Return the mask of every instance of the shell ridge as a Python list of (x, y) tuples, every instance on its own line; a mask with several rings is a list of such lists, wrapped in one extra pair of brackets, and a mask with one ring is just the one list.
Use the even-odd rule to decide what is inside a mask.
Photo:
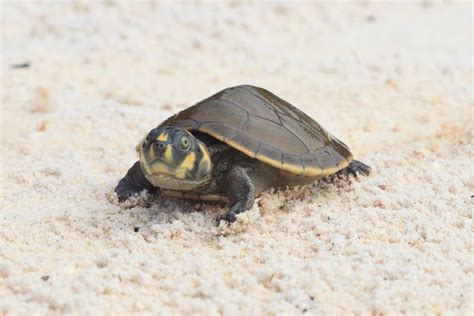
[(259, 151), (261, 147), (261, 143), (259, 140), (257, 149), (254, 153), (254, 158), (257, 159), (257, 154)]
[(231, 104), (248, 113), (248, 110), (246, 109), (236, 102), (230, 99), (224, 98), (222, 97), (217, 100), (222, 101), (223, 101)]
[(257, 98), (261, 100), (266, 107), (268, 109), (274, 111), (277, 115), (277, 111), (275, 109), (268, 100), (264, 98), (260, 95), (255, 93), (256, 92), (250, 91), (252, 90), (245, 89), (241, 86), (236, 87), (241, 91), (243, 91), (252, 95)]
[[(219, 99), (230, 103), (245, 111), (246, 111), (248, 117), (250, 117), (250, 113), (246, 109), (236, 102), (230, 99), (224, 98), (222, 97)], [(278, 118), (280, 123), (279, 125), (284, 126), (282, 121), (277, 112), (273, 107), (269, 107), (268, 104), (268, 102), (265, 102), (265, 107), (269, 110), (270, 110), (274, 112)], [(269, 119), (259, 115), (251, 115), (268, 121), (273, 123), (277, 123)], [(242, 87), (236, 87), (236, 89), (246, 92), (250, 92), (246, 90), (241, 88)], [(258, 96), (252, 93), (254, 96), (258, 97)], [(264, 101), (266, 100), (262, 100), (260, 97), (260, 100)]]
[[(289, 131), (303, 144), (307, 151), (308, 152), (310, 152), (308, 147), (304, 141), (303, 141), (292, 131), (283, 123), (281, 118), (279, 114), (282, 114), (300, 123), (304, 123), (299, 115), (300, 114), (295, 111), (296, 116), (301, 120), (297, 120), (293, 117), (285, 113), (278, 111), (273, 107), (271, 107), (271, 109), (277, 116), (280, 121), (281, 125), (287, 129)], [(244, 91), (253, 95), (265, 103), (266, 105), (271, 104), (269, 100), (268, 100), (264, 97), (258, 94), (257, 94), (251, 90), (245, 89), (240, 88), (242, 87), (237, 87), (240, 89)], [(312, 131), (314, 131), (317, 135), (321, 136), (322, 135), (318, 132), (308, 124), (305, 124), (309, 126)], [(287, 106), (292, 104), (290, 104), (282, 99), (275, 96), (276, 97), (283, 103)], [(327, 135), (323, 135), (327, 137), (323, 137), (328, 139)]]
[(285, 126), (268, 118), (258, 115), (253, 115), (251, 116), (256, 117), (260, 119), (265, 120), (267, 121), (278, 125), (283, 127)]
[[(250, 91), (239, 86), (235, 88), (238, 90), (243, 91), (247, 93), (250, 93), (264, 102), (267, 108), (272, 110), (278, 118), (280, 123), (279, 125), (283, 127), (295, 137), (303, 146), (306, 150), (306, 152), (309, 152), (309, 149), (305, 142), (292, 130), (287, 126), (283, 122), (279, 114), (282, 114), (290, 118), (294, 119), (294, 118), (284, 113), (278, 111), (272, 107), (269, 106), (269, 101)], [(222, 97), (218, 99), (232, 104), (245, 111), (247, 115), (247, 118), (239, 131), (244, 132), (248, 126), (250, 116), (257, 117), (263, 119), (272, 123), (277, 124), (277, 123), (267, 118), (263, 117), (259, 115), (252, 115), (244, 108), (236, 102), (230, 99)], [(239, 132), (237, 129), (232, 135), (224, 138), (224, 140), (230, 139), (235, 137)], [(295, 120), (300, 123), (302, 121)]]
[(245, 129), (248, 125), (250, 118), (250, 114), (248, 111), (248, 110), (241, 106), (236, 102), (232, 100), (225, 98), (222, 97), (218, 100), (223, 101), (229, 103), (237, 107), (242, 110), (246, 113), (246, 120), (243, 122), (241, 127), (239, 128), (241, 129), (236, 129), (234, 133), (229, 136), (225, 137), (224, 136), (224, 140), (230, 139), (235, 137), (240, 130), (245, 130)]
[(299, 155), (298, 158), (300, 161), (301, 166), (303, 167), (303, 171), (301, 175), (304, 175), (306, 172), (306, 168), (305, 166), (301, 155)]
[(331, 151), (330, 151), (328, 146), (326, 146), (325, 149), (325, 151), (331, 159), (336, 166), (337, 168), (338, 166), (338, 162), (331, 153)]
[[(305, 148), (306, 150), (306, 152), (310, 152), (309, 149), (309, 148), (306, 143), (302, 140), (298, 134), (293, 131), (290, 127), (284, 124), (282, 126), (294, 136), (298, 139)], [(281, 118), (278, 116), (280, 119), (281, 122)]]

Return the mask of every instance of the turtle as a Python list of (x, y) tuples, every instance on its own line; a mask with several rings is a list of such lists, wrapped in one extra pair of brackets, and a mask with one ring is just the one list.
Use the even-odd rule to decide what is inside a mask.
[(115, 189), (120, 203), (144, 190), (159, 196), (208, 202), (229, 203), (228, 211), (218, 217), (219, 221), (235, 222), (237, 215), (251, 208), (256, 197), (269, 188), (282, 189), (292, 186), (309, 184), (317, 180), (334, 174), (345, 176), (361, 174), (369, 175), (372, 167), (354, 159), (348, 147), (324, 128), (308, 115), (264, 88), (248, 85), (241, 85), (227, 88), (168, 118), (155, 128), (151, 129), (135, 148), (139, 158), (119, 182)]

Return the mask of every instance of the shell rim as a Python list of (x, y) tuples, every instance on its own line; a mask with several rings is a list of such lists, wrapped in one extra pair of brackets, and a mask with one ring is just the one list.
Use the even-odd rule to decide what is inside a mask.
[(353, 157), (351, 152), (349, 150), (349, 157), (343, 157), (340, 163), (328, 168), (307, 167), (303, 165), (287, 164), (283, 164), (280, 162), (262, 154), (258, 155), (254, 152), (241, 145), (236, 143), (213, 131), (211, 131), (205, 128), (189, 128), (190, 133), (194, 130), (204, 133), (218, 140), (223, 142), (242, 153), (250, 157), (258, 160), (273, 167), (290, 173), (297, 176), (312, 177), (322, 177), (330, 175), (348, 166)]

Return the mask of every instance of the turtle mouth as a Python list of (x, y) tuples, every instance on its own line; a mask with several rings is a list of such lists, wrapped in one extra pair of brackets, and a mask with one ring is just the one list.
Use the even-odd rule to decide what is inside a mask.
[(185, 178), (191, 178), (191, 174), (188, 169), (182, 168), (176, 168), (168, 163), (162, 157), (157, 157), (150, 161), (146, 159), (140, 160), (144, 162), (142, 169), (150, 176), (155, 176), (163, 178), (168, 178), (172, 179), (175, 178), (176, 173), (180, 172), (184, 172), (186, 176)]
[(157, 163), (158, 163), (166, 165), (170, 167), (168, 163), (162, 158), (160, 157), (156, 157), (158, 158), (155, 158), (149, 162), (147, 161), (146, 163), (151, 166)]
[[(142, 164), (141, 162), (141, 167), (146, 179), (156, 187), (159, 187), (164, 189), (179, 190), (192, 190), (200, 187), (208, 183), (209, 178), (202, 179), (201, 181), (194, 180), (191, 172), (182, 168), (172, 168), (167, 164), (164, 163), (161, 158), (157, 158), (153, 160), (151, 164)], [(176, 177), (176, 174), (180, 172), (180, 171), (184, 173), (185, 177), (182, 179)]]
[[(142, 169), (146, 178), (155, 186), (170, 189), (182, 189), (186, 187), (195, 187), (200, 182), (196, 182), (193, 178), (192, 171), (185, 168), (178, 168), (166, 162), (166, 160), (161, 157), (157, 157), (149, 161), (142, 155), (140, 160)], [(176, 175), (180, 173), (183, 174), (185, 178), (177, 178)]]
[(174, 177), (164, 174), (153, 174), (151, 175), (145, 174), (145, 177), (156, 187), (165, 189), (178, 190), (192, 190), (198, 188), (208, 182), (197, 182), (193, 180), (183, 179), (178, 179)]

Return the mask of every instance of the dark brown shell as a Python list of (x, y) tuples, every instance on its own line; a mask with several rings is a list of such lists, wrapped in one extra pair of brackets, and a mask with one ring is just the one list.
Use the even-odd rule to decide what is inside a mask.
[(242, 85), (225, 89), (214, 95), (184, 110), (164, 121), (160, 126), (179, 126), (191, 131), (195, 130), (208, 134), (251, 157), (255, 158), (274, 167), (284, 170), (293, 174), (315, 177), (331, 174), (347, 166), (352, 159), (352, 155), (346, 145), (326, 131), (313, 119), (295, 107), (266, 90), (262, 88), (246, 85)]

